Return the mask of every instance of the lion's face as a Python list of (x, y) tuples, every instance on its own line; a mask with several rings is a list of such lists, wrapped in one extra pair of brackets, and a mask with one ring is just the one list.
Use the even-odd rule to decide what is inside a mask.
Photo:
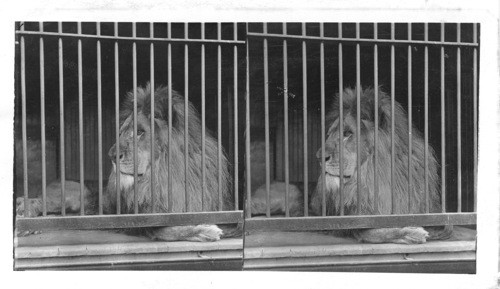
[[(339, 146), (343, 145), (343, 172), (344, 178), (348, 178), (354, 175), (357, 165), (357, 135), (356, 118), (348, 112), (344, 117), (344, 129), (339, 139), (339, 120), (338, 118), (334, 120), (328, 131), (325, 146), (325, 170), (328, 176), (339, 177), (340, 175), (340, 151)], [(364, 163), (369, 153), (369, 147), (371, 147), (369, 143), (372, 134), (370, 129), (371, 125), (366, 121), (362, 119), (361, 124), (361, 163)], [(321, 166), (321, 148), (317, 151), (316, 155)], [(339, 142), (340, 138), (343, 142)]]
[[(139, 176), (143, 175), (150, 166), (151, 160), (151, 134), (150, 120), (142, 114), (138, 113), (137, 126), (137, 135), (136, 133), (137, 141), (137, 172)], [(129, 116), (123, 123), (120, 129), (119, 146), (120, 160), (120, 164), (119, 168), (121, 173), (127, 175), (134, 175), (134, 143), (133, 116)], [(114, 144), (109, 151), (108, 155), (115, 166), (116, 158), (116, 144)]]

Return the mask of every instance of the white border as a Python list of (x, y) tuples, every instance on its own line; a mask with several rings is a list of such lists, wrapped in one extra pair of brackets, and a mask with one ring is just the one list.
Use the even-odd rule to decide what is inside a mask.
[(24, 20), (93, 21), (149, 21), (234, 22), (264, 21), (355, 22), (442, 22), (481, 22), (481, 31), (479, 99), (480, 110), (479, 143), (477, 275), (411, 274), (327, 273), (237, 272), (78, 272), (69, 273), (39, 272), (12, 272), (12, 202), (2, 202), (2, 223), (3, 233), (1, 255), (2, 282), (6, 287), (46, 288), (102, 288), (142, 287), (149, 288), (265, 288), (270, 286), (284, 288), (435, 288), (493, 288), (497, 280), (499, 248), (499, 213), (498, 126), (499, 122), (498, 17), (498, 1), (469, 1), (423, 0), (403, 1), (391, 0), (363, 1), (341, 0), (328, 1), (270, 0), (254, 0), (237, 3), (232, 1), (200, 0), (151, 1), (111, 0), (98, 2), (90, 0), (75, 2), (64, 0), (28, 1), (3, 2), (0, 28), (2, 43), (0, 50), (1, 78), (5, 93), (1, 98), (0, 111), (0, 127), (3, 137), (0, 149), (0, 187), (4, 195), (12, 196), (13, 156), (14, 43), (14, 21)]

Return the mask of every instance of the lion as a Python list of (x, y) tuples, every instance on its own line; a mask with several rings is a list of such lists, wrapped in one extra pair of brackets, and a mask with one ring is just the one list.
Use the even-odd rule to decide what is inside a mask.
[[(172, 90), (171, 101), (172, 105), (171, 112), (172, 126), (171, 131), (170, 160), (171, 186), (172, 190), (169, 195), (168, 158), (169, 149), (168, 130), (168, 89), (165, 85), (154, 90), (155, 111), (151, 112), (151, 88), (149, 83), (144, 87), (137, 87), (137, 144), (138, 156), (137, 171), (138, 201), (139, 213), (147, 213), (153, 211), (157, 213), (184, 213), (188, 202), (190, 212), (226, 210), (233, 210), (233, 204), (230, 190), (232, 182), (229, 170), (229, 161), (223, 152), (220, 158), (220, 177), (218, 163), (218, 148), (216, 139), (207, 131), (205, 138), (205, 192), (202, 196), (202, 145), (201, 136), (202, 128), (199, 114), (191, 103), (188, 104), (188, 132), (185, 131), (185, 100), (181, 94)], [(120, 174), (119, 188), (121, 200), (121, 213), (134, 213), (134, 186), (133, 105), (134, 97), (133, 92), (129, 92), (123, 104), (120, 116), (120, 132), (119, 143), (113, 145), (109, 151), (109, 156), (113, 163), (106, 191), (105, 212), (110, 213), (116, 212), (116, 194), (117, 190), (116, 173)], [(183, 226), (148, 228), (147, 233), (152, 239), (168, 241), (217, 241), (225, 234), (217, 225), (199, 225), (197, 226)], [(151, 169), (151, 132), (150, 117), (154, 117), (155, 126), (154, 160), (153, 173)], [(187, 170), (187, 181), (185, 177), (184, 133), (188, 133), (189, 147)], [(118, 145), (119, 147), (119, 172), (117, 172), (116, 155)], [(222, 192), (222, 208), (219, 207), (219, 185)], [(151, 184), (154, 184), (154, 199), (151, 199)], [(188, 200), (184, 200), (186, 187)]]
[[(62, 185), (61, 180), (55, 180), (46, 187), (46, 212), (50, 215), (60, 215), (62, 211), (61, 197), (62, 193)], [(75, 214), (80, 212), (81, 205), (80, 204), (80, 183), (75, 181), (65, 180), (65, 212), (69, 214)], [(43, 201), (41, 196), (34, 198), (28, 198), (28, 207), (26, 212), (25, 209), (25, 201), (24, 197), (20, 197), (16, 198), (16, 216), (23, 217), (35, 217), (43, 215)], [(84, 203), (84, 209), (86, 214), (95, 214), (96, 210), (96, 201), (88, 187), (84, 185), (83, 187)]]
[[(343, 93), (343, 122), (342, 143), (339, 144), (339, 107), (338, 94), (333, 102), (333, 107), (326, 117), (328, 132), (325, 147), (325, 178), (319, 177), (316, 189), (312, 193), (309, 205), (312, 214), (321, 216), (323, 180), (326, 188), (326, 215), (331, 216), (338, 216), (342, 206), (346, 215), (360, 214), (365, 215), (376, 215), (425, 213), (425, 181), (424, 156), (425, 144), (421, 133), (413, 126), (412, 130), (411, 173), (411, 191), (408, 187), (409, 132), (407, 115), (401, 105), (395, 102), (394, 109), (394, 145), (395, 149), (394, 172), (394, 191), (395, 197), (391, 199), (391, 98), (382, 89), (378, 89), (378, 116), (374, 115), (375, 92), (374, 88), (366, 88), (360, 92), (361, 108), (361, 137), (360, 141), (361, 147), (361, 180), (358, 179), (357, 156), (357, 89), (346, 88)], [(451, 226), (447, 226), (443, 229), (431, 227), (426, 230), (418, 227), (362, 229), (352, 230), (348, 232), (360, 241), (372, 243), (400, 243), (404, 244), (423, 243), (428, 239), (445, 239), (451, 235)], [(427, 158), (428, 162), (427, 171), (428, 181), (429, 213), (441, 213), (440, 191), (438, 169), (438, 164), (433, 150), (429, 145)], [(339, 145), (343, 146), (343, 202), (340, 203)], [(375, 165), (374, 150), (375, 116), (379, 120), (377, 148), (378, 158)], [(378, 191), (377, 208), (374, 207), (374, 172), (378, 178)], [(358, 207), (357, 182), (361, 182), (361, 199)], [(316, 154), (321, 166), (321, 148)], [(392, 199), (395, 203), (393, 211)]]
[[(357, 89), (346, 88), (343, 93), (343, 117), (344, 129), (342, 133), (343, 159), (343, 203), (340, 203), (339, 138), (339, 100), (338, 95), (334, 98), (333, 105), (326, 117), (328, 130), (325, 146), (325, 180), (320, 174), (318, 181), (309, 198), (310, 215), (322, 216), (322, 206), (323, 186), (325, 189), (326, 216), (338, 216), (343, 206), (345, 215), (354, 215), (359, 214), (366, 215), (412, 214), (425, 212), (425, 183), (424, 154), (425, 144), (421, 133), (413, 126), (412, 131), (411, 192), (408, 188), (408, 180), (409, 135), (407, 114), (398, 102), (394, 105), (395, 140), (395, 184), (394, 188), (395, 212), (392, 211), (391, 184), (391, 98), (380, 88), (378, 92), (378, 116), (375, 116), (375, 92), (374, 88), (366, 88), (360, 92), (361, 110), (361, 181), (357, 177), (357, 128), (356, 124), (357, 106)], [(443, 227), (416, 227), (339, 230), (328, 233), (336, 235), (356, 237), (360, 242), (414, 244), (423, 243), (427, 240), (449, 238), (452, 233), (452, 226)], [(428, 179), (429, 213), (441, 212), (438, 164), (432, 148), (428, 146)], [(282, 216), (285, 212), (284, 202), (285, 198), (285, 183), (273, 182), (270, 187), (270, 214)], [(289, 216), (303, 216), (303, 193), (296, 184), (289, 184)], [(265, 187), (264, 184), (252, 193), (251, 206), (253, 216), (264, 215), (267, 209)], [(377, 149), (378, 157), (375, 167), (374, 149), (375, 117), (379, 120)], [(376, 210), (374, 204), (374, 175), (376, 171), (378, 180), (378, 197)], [(358, 207), (357, 181), (361, 182), (361, 207)], [(321, 148), (316, 154), (321, 167)]]

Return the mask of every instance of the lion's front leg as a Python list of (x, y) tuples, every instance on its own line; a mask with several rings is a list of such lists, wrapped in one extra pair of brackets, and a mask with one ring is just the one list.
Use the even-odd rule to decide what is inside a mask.
[(402, 228), (385, 228), (369, 229), (355, 230), (354, 235), (359, 241), (369, 243), (386, 243), (409, 244), (420, 244), (425, 243), (429, 235), (429, 233), (421, 227), (406, 227)]
[(170, 241), (184, 241), (207, 242), (219, 241), (223, 233), (223, 232), (218, 226), (214, 225), (199, 225), (195, 226), (182, 226), (166, 227), (154, 228), (149, 231), (148, 234), (151, 238), (155, 240)]

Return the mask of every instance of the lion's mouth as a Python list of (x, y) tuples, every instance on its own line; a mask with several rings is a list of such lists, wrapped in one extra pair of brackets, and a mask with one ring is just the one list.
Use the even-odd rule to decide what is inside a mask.
[[(325, 169), (326, 174), (333, 177), (339, 178), (340, 176), (340, 170), (338, 165), (332, 165), (327, 163)], [(345, 168), (343, 172), (344, 176), (344, 179), (348, 179), (352, 176), (348, 175), (346, 175)], [(320, 162), (320, 166), (321, 168), (321, 164)]]
[[(130, 177), (134, 177), (134, 173), (130, 173), (121, 171), (120, 173), (123, 175), (130, 176)], [(141, 173), (137, 173), (138, 178), (139, 177), (141, 177), (145, 174)]]
[[(336, 172), (338, 173), (331, 173), (327, 171), (326, 170), (326, 174), (333, 177), (340, 178), (340, 173)], [(345, 175), (345, 173), (343, 178), (345, 179), (349, 179), (352, 177), (349, 175)]]
[[(129, 163), (125, 163), (121, 162), (119, 165), (119, 171), (122, 175), (127, 176), (134, 177), (134, 166)], [(137, 175), (138, 177), (142, 177), (144, 174), (144, 172), (141, 172), (138, 166)], [(114, 161), (112, 162), (115, 170), (117, 170), (116, 164)]]

